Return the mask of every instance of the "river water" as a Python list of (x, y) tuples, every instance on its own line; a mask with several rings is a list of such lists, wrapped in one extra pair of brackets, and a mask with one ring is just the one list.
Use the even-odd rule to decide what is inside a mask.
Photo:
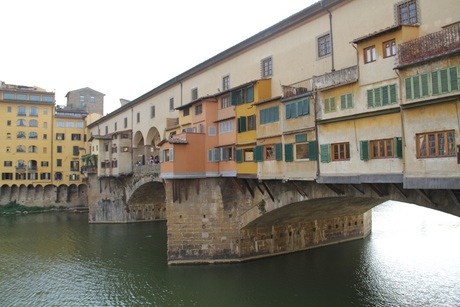
[(238, 264), (188, 266), (168, 266), (166, 254), (166, 222), (134, 224), (87, 224), (87, 214), (52, 213), (17, 216), (0, 216), (0, 306), (255, 306), (460, 306), (460, 218), (408, 204), (388, 202), (373, 209), (373, 232), (367, 239), (297, 253)]

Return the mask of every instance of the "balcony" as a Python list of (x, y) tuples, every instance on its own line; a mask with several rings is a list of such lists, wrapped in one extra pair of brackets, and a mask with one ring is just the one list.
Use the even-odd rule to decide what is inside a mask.
[[(287, 99), (307, 94), (311, 91), (311, 87), (310, 82), (311, 84), (311, 79), (300, 81), (299, 82), (288, 85), (284, 85), (282, 86), (283, 92), (283, 99)], [(307, 89), (310, 88), (310, 90)]]
[(456, 24), (437, 32), (429, 34), (407, 42), (405, 42), (399, 45), (398, 56), (398, 63), (397, 67), (400, 68), (425, 61), (442, 56), (460, 52), (460, 24)]
[(81, 167), (81, 171), (82, 173), (91, 174), (96, 174), (97, 172), (97, 167), (92, 165), (87, 165), (89, 166), (83, 166)]
[(160, 165), (159, 163), (155, 164), (137, 165), (138, 164), (134, 163), (133, 168), (135, 174), (145, 175), (149, 175), (159, 176), (160, 172)]
[(312, 84), (314, 89), (318, 90), (322, 90), (336, 87), (351, 83), (358, 81), (358, 68), (359, 67), (355, 66), (350, 67), (328, 73), (318, 76), (314, 76), (312, 80)]

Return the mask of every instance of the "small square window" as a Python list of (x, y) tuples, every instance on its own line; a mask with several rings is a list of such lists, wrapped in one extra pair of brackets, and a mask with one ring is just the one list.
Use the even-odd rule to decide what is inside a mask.
[(169, 109), (170, 111), (174, 111), (174, 98), (170, 98), (169, 101)]
[(272, 59), (273, 58), (269, 57), (264, 59), (261, 61), (261, 66), (262, 78), (264, 78), (269, 77), (273, 75), (273, 66)]
[(376, 51), (375, 46), (370, 46), (372, 47), (365, 48), (364, 51), (364, 62), (367, 63), (373, 62), (376, 61), (377, 56), (376, 55)]
[(393, 40), (387, 41), (383, 43), (383, 48), (384, 58), (391, 57), (396, 55), (396, 43), (394, 39)]
[(317, 41), (318, 51), (318, 57), (323, 57), (328, 55), (331, 54), (331, 37), (329, 33), (319, 37)]
[(193, 88), (191, 91), (191, 100), (194, 101), (194, 100), (198, 99), (198, 88)]
[(227, 75), (222, 78), (222, 83), (223, 91), (230, 89), (230, 77)]

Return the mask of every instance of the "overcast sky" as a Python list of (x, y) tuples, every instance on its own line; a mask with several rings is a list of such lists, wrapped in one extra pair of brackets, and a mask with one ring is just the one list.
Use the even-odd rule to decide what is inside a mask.
[(0, 51), (0, 80), (10, 84), (37, 86), (56, 93), (56, 103), (62, 105), (66, 103), (65, 95), (68, 91), (89, 87), (105, 94), (105, 114), (111, 112), (120, 106), (119, 98), (132, 100), (185, 71), (253, 35), (313, 4), (318, 0), (234, 0), (230, 1), (194, 0), (123, 0), (13, 0), (2, 2), (0, 21), (1, 44)]

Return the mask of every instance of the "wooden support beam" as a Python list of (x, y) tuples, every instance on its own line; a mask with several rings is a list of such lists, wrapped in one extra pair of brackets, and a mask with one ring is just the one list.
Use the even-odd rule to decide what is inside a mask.
[(405, 199), (407, 199), (407, 195), (404, 193), (404, 189), (398, 184), (393, 183), (392, 185), (401, 196)]
[(264, 191), (259, 184), (259, 180), (258, 179), (254, 179), (256, 180), (253, 180), (256, 186), (262, 195), (264, 195), (265, 192)]
[(233, 183), (236, 188), (244, 195), (245, 195), (245, 191), (243, 187), (240, 185), (235, 177), (231, 177)]
[(245, 185), (252, 197), (254, 200), (254, 191), (249, 184), (248, 180), (247, 179), (243, 179), (243, 181)]
[(369, 183), (369, 185), (374, 192), (376, 192), (379, 197), (381, 197), (388, 196), (388, 192), (385, 189), (383, 185), (373, 183)]
[(447, 190), (448, 194), (452, 199), (456, 205), (460, 207), (460, 192), (455, 193), (454, 190)]
[(262, 185), (264, 186), (266, 190), (273, 202), (275, 201), (274, 195), (272, 193), (267, 184), (263, 181), (262, 180)]
[(424, 199), (432, 205), (436, 205), (434, 203), (429, 196), (425, 191), (420, 189), (416, 189), (416, 192)]
[(200, 193), (200, 179), (196, 179), (196, 192), (198, 196)]
[(364, 195), (364, 191), (365, 190), (361, 189), (361, 187), (356, 184), (350, 184), (350, 186), (356, 190), (358, 192), (363, 195)]
[(345, 193), (341, 188), (334, 184), (326, 184), (327, 187), (333, 191), (338, 195), (344, 195)]
[(188, 179), (185, 179), (184, 181), (185, 195), (185, 199), (187, 202), (188, 198)]
[(306, 198), (308, 198), (308, 194), (304, 191), (293, 181), (288, 181), (292, 184), (299, 194)]

